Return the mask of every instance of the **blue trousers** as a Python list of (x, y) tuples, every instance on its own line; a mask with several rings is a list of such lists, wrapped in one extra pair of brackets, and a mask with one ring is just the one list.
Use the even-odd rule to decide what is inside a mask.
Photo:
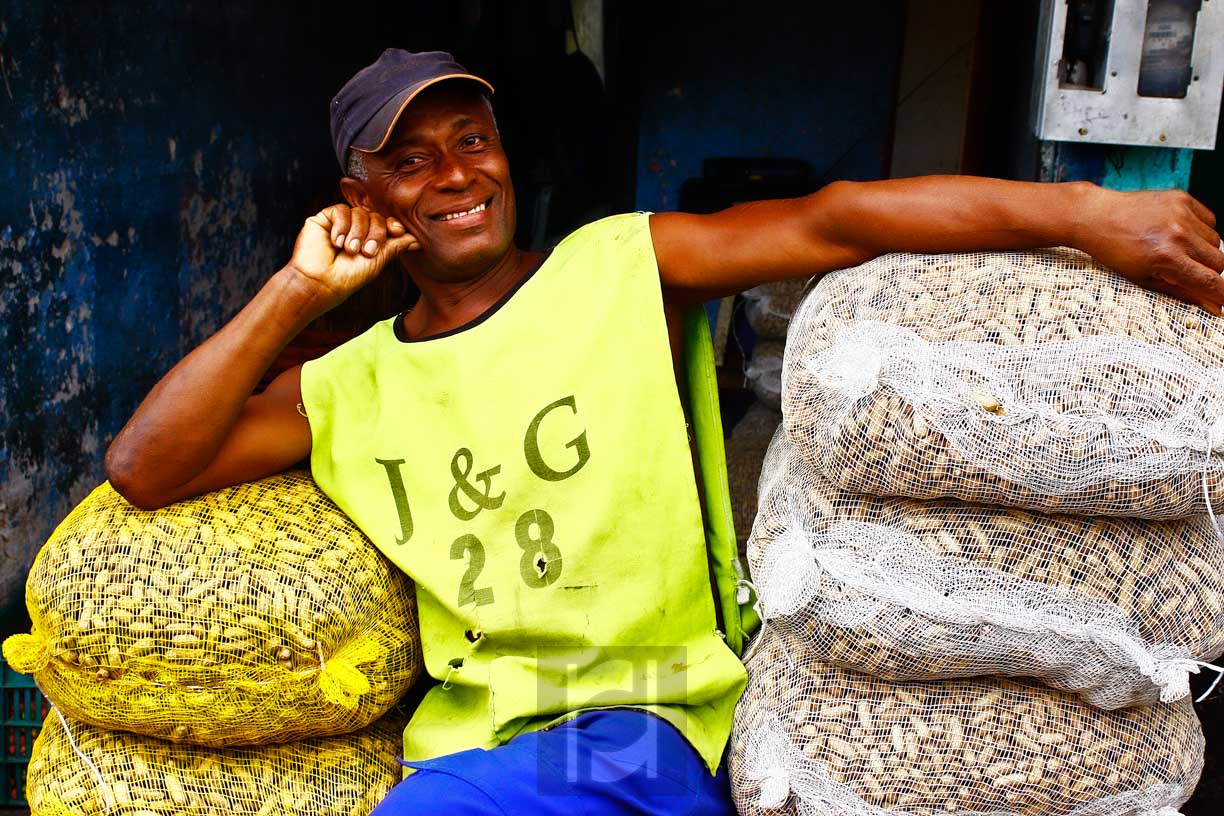
[(593, 710), (551, 729), (523, 734), (492, 750), (474, 749), (430, 760), (406, 763), (417, 771), (394, 788), (370, 816), (407, 816), (411, 814), (446, 814), (452, 816), (510, 816), (525, 814), (545, 816), (627, 816), (631, 814), (735, 816), (725, 767), (712, 776), (697, 753), (671, 724), (649, 713), (631, 709)]

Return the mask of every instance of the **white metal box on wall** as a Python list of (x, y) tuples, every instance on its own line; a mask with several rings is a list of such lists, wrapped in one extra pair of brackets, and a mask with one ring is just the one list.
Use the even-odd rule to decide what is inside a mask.
[(1214, 149), (1224, 81), (1224, 0), (1043, 0), (1038, 42), (1034, 121), (1036, 134), (1041, 140)]

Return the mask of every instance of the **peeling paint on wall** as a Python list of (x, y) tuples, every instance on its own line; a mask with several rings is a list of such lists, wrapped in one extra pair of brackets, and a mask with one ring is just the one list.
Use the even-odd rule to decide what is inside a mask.
[(1040, 178), (1044, 181), (1090, 181), (1112, 189), (1126, 191), (1145, 190), (1188, 189), (1195, 150), (1152, 147), (1137, 147), (1059, 142), (1040, 142)]
[[(180, 357), (223, 325), (285, 260), (311, 199), (334, 180), (334, 162), (328, 148), (324, 105), (338, 83), (294, 48), (306, 35), (291, 28), (312, 26), (308, 16), (288, 21), (281, 10), (237, 4), (227, 7), (166, 1), (145, 9), (113, 4), (103, 13), (70, 4), (32, 1), (0, 10), (0, 231), (0, 615), (6, 631), (19, 626), (22, 585), (35, 552), (65, 514), (104, 478), (102, 460), (107, 445), (151, 387)], [(158, 36), (148, 36), (149, 20), (158, 20)]]
[(88, 268), (94, 248), (82, 241), (84, 218), (79, 208), (76, 182), (70, 170), (58, 169), (32, 178), (24, 210), (0, 221), (0, 346), (6, 351), (0, 370), (0, 417), (4, 418), (3, 446), (0, 455), (0, 600), (18, 593), (31, 557), (30, 534), (45, 529), (47, 516), (58, 518), (87, 491), (94, 469), (83, 464), (98, 453), (97, 416), (90, 403), (94, 395), (89, 385), (93, 379), (94, 339), (89, 319), (92, 313)]
[(221, 327), (226, 320), (242, 308), (272, 272), (286, 260), (284, 235), (264, 235), (260, 229), (259, 207), (253, 184), (253, 169), (261, 163), (250, 157), (254, 146), (221, 139), (214, 134), (207, 147), (192, 153), (191, 172), (184, 183), (183, 202), (179, 212), (181, 257), (179, 273), (180, 354), (187, 353)]

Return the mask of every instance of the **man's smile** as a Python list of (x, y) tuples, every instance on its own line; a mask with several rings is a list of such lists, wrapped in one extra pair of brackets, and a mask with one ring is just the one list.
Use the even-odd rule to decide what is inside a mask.
[(469, 226), (484, 220), (489, 207), (492, 202), (492, 197), (483, 201), (465, 208), (458, 208), (430, 216), (431, 220), (455, 226)]

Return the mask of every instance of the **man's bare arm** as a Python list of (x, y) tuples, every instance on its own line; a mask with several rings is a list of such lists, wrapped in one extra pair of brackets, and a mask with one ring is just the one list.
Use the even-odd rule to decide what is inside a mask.
[(156, 508), (189, 496), (278, 473), (307, 456), (312, 440), (307, 420), (296, 409), (301, 399), (300, 366), (283, 373), (262, 395), (251, 396), (256, 384), (288, 342), (309, 323), (372, 279), (397, 252), (413, 248), (416, 242), (398, 223), (387, 224), (380, 216), (340, 204), (308, 219), (299, 235), (293, 257), (228, 324), (180, 361), (153, 389), (109, 447), (105, 462), (107, 476), (116, 490), (138, 507)]
[(1059, 244), (1079, 248), (1136, 283), (1193, 302), (1218, 315), (1224, 303), (1223, 256), (1211, 211), (1182, 191), (1120, 193), (1085, 183), (1045, 184), (960, 176), (931, 176), (876, 182), (836, 182), (805, 198), (747, 203), (707, 216), (671, 213), (652, 215), (651, 228), (662, 281), (670, 300), (693, 302), (740, 291), (764, 282), (815, 275), (858, 264), (889, 251), (936, 252), (1025, 249)]

